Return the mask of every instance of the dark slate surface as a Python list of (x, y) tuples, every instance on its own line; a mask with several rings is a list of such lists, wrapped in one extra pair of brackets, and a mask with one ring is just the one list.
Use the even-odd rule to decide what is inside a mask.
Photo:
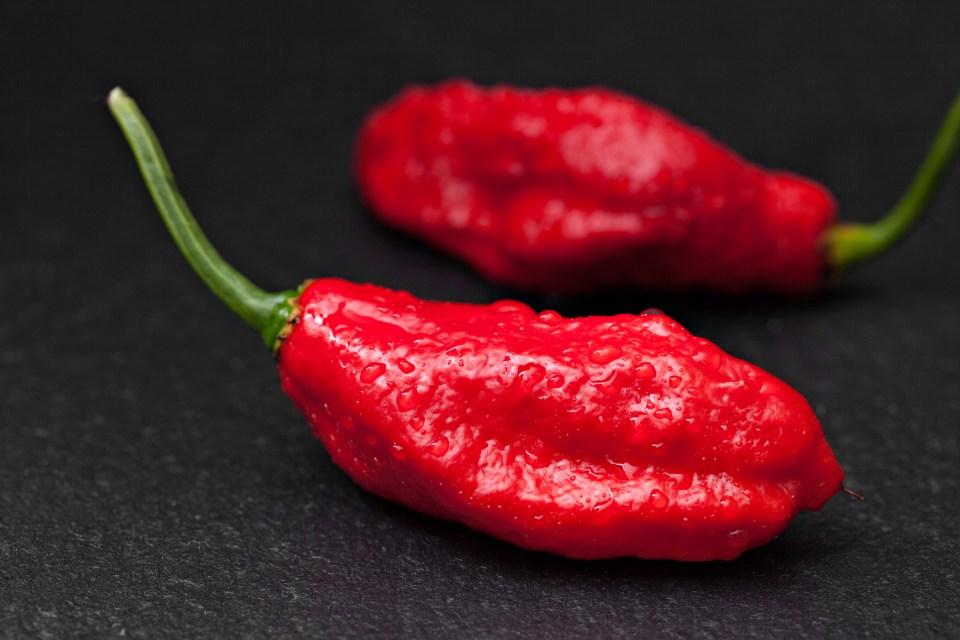
[(813, 176), (835, 190), (846, 218), (867, 220), (886, 210), (899, 195), (960, 81), (960, 3), (923, 2), (712, 3), (609, 3), (587, 12), (550, 2), (458, 5), (407, 3), (133, 3), (0, 3), (0, 390), (0, 637), (497, 637), (955, 637), (959, 636), (957, 528), (960, 409), (960, 173), (956, 169), (921, 230), (893, 254), (844, 278), (836, 289), (812, 301), (625, 292), (568, 299), (521, 296), (533, 305), (574, 313), (612, 313), (661, 307), (700, 334), (791, 382), (811, 400), (862, 504), (837, 496), (818, 514), (803, 514), (780, 539), (731, 563), (687, 564), (625, 560), (586, 563), (526, 552), (457, 525), (430, 519), (362, 493), (334, 466), (280, 390), (268, 355), (255, 336), (207, 293), (168, 241), (102, 101), (110, 87), (121, 82), (137, 97), (158, 128), (196, 212), (226, 256), (266, 287), (286, 287), (309, 275), (331, 275), (384, 284), (434, 298), (481, 302), (521, 294), (491, 287), (456, 262), (378, 226), (356, 201), (348, 170), (352, 136), (365, 111), (407, 83), (463, 76), (528, 85), (607, 84), (667, 106), (758, 161)]

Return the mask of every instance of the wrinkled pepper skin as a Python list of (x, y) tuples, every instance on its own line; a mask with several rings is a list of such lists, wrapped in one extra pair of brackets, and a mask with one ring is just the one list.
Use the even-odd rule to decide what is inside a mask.
[(501, 302), (486, 306), (424, 301), (405, 293), (325, 278), (308, 284), (297, 300), (298, 309), (276, 349), (282, 387), (302, 411), (336, 463), (363, 488), (424, 513), (456, 521), (523, 547), (584, 559), (630, 556), (695, 561), (730, 559), (777, 536), (802, 509), (817, 510), (841, 487), (843, 474), (808, 403), (790, 387), (756, 367), (728, 355), (708, 341), (692, 336), (674, 321), (658, 313), (566, 319), (551, 311), (538, 314), (519, 302)]
[(412, 87), (369, 115), (357, 138), (354, 171), (362, 199), (383, 220), (462, 258), (491, 280), (519, 288), (572, 293), (620, 283), (650, 289), (709, 289), (727, 292), (765, 291), (790, 294), (814, 292), (825, 282), (824, 233), (837, 216), (834, 198), (819, 184), (787, 173), (764, 171), (666, 112), (630, 97), (605, 89), (532, 91), (503, 87), (484, 90), (462, 80), (433, 87)]

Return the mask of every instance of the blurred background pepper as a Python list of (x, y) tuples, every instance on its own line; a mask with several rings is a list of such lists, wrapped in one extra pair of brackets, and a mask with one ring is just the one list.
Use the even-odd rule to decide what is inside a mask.
[(960, 95), (955, 100), (918, 175), (896, 208), (874, 223), (837, 223), (834, 197), (819, 184), (789, 173), (763, 170), (659, 108), (605, 88), (536, 91), (500, 86), (487, 90), (461, 80), (432, 87), (411, 87), (372, 113), (358, 135), (354, 170), (363, 199), (380, 218), (460, 257), (495, 282), (525, 289), (577, 292), (624, 284), (650, 289), (710, 289), (728, 292), (764, 291), (793, 294), (819, 290), (830, 274), (881, 254), (902, 238), (917, 222), (936, 190), (960, 144)]

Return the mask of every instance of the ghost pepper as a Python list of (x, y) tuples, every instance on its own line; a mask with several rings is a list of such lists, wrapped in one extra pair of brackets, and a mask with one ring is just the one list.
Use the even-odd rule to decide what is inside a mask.
[(462, 80), (431, 87), (412, 87), (370, 113), (356, 141), (354, 172), (362, 199), (379, 218), (459, 257), (493, 281), (525, 289), (575, 292), (624, 283), (650, 289), (710, 289), (728, 292), (765, 291), (791, 294), (817, 291), (832, 273), (875, 256), (894, 244), (914, 224), (934, 192), (960, 141), (960, 97), (954, 104), (920, 172), (903, 199), (888, 216), (873, 224), (838, 224), (835, 200), (821, 184), (785, 172), (763, 170), (658, 107), (604, 88), (533, 91), (502, 86), (485, 90)]
[(108, 104), (130, 143), (158, 209), (185, 257), (211, 289), (255, 330), (274, 351), (282, 388), (293, 399), (336, 464), (364, 489), (427, 514), (453, 520), (524, 547), (583, 559), (628, 556), (696, 561), (733, 558), (779, 534), (802, 509), (817, 510), (841, 487), (843, 474), (810, 407), (796, 391), (759, 368), (732, 357), (658, 312), (607, 317), (564, 318), (552, 311), (537, 313), (518, 301), (479, 305), (424, 301), (406, 293), (329, 278), (310, 281), (295, 291), (265, 293), (227, 264), (206, 239), (176, 188), (169, 166), (147, 122), (129, 97), (115, 88)]

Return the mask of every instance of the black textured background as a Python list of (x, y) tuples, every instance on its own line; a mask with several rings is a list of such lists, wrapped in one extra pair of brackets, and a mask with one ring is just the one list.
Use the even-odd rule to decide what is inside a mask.
[[(835, 289), (811, 301), (624, 292), (570, 299), (532, 297), (489, 286), (458, 263), (377, 225), (359, 205), (349, 175), (352, 136), (366, 111), (407, 84), (464, 75), (485, 83), (608, 85), (666, 106), (761, 163), (807, 174), (834, 189), (846, 219), (870, 220), (894, 204), (960, 83), (960, 2), (651, 3), (207, 2), (12, 2), (0, 7), (0, 637), (384, 637), (959, 637), (958, 467), (960, 463), (960, 173), (955, 168), (921, 229), (894, 253), (845, 277)], [(335, 468), (280, 390), (270, 357), (257, 338), (208, 293), (179, 257), (152, 208), (130, 156), (102, 101), (118, 82), (134, 94), (158, 130), (193, 208), (224, 255), (261, 285), (281, 289), (311, 275), (334, 275), (401, 288), (432, 298), (484, 302), (508, 295), (569, 314), (624, 312), (659, 306), (701, 335), (787, 380), (808, 397), (863, 504), (838, 495), (818, 514), (803, 514), (778, 540), (731, 563), (685, 564), (623, 560), (584, 563), (520, 550), (457, 525), (430, 519), (363, 493)]]

